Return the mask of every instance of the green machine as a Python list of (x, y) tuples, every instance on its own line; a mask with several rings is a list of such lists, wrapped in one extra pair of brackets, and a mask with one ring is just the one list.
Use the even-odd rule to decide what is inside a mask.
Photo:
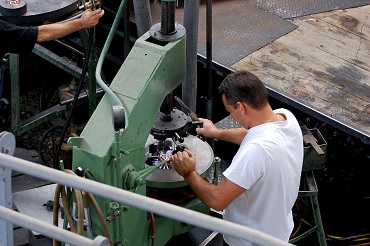
[[(173, 15), (175, 8), (175, 1), (162, 1), (162, 11), (166, 11), (161, 22), (153, 26), (148, 32), (138, 39), (110, 86), (110, 89), (122, 104), (114, 106), (109, 94), (105, 94), (79, 137), (70, 138), (68, 142), (73, 148), (72, 168), (86, 178), (143, 195), (168, 202), (203, 213), (208, 213), (209, 208), (197, 199), (181, 176), (176, 173), (168, 159), (175, 151), (180, 151), (186, 148), (194, 152), (197, 157), (197, 171), (208, 180), (214, 157), (211, 147), (205, 142), (195, 136), (188, 134), (188, 128), (194, 123), (188, 115), (173, 106), (172, 93), (185, 79), (186, 54), (185, 47), (185, 28), (175, 23)], [(94, 237), (99, 234), (110, 238), (112, 245), (165, 245), (171, 237), (188, 231), (194, 227), (170, 219), (152, 214), (142, 210), (99, 197), (94, 197), (89, 194), (90, 202), (72, 204), (71, 215), (83, 203), (85, 208), (83, 234)]]

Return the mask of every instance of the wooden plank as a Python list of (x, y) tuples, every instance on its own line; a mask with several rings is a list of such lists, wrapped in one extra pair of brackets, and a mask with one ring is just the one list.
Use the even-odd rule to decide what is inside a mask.
[(370, 5), (366, 5), (366, 6), (359, 7), (360, 10), (365, 12), (370, 13)]
[(352, 9), (344, 10), (332, 12), (332, 13), (328, 15), (324, 15), (320, 18), (321, 20), (341, 28), (351, 33), (359, 36), (369, 40), (370, 38), (370, 31), (369, 33), (370, 22), (369, 13), (362, 11), (358, 8), (354, 8)]
[(274, 63), (277, 61), (271, 60), (265, 57), (255, 57), (245, 63), (241, 61), (233, 67), (237, 69), (245, 69), (252, 72), (262, 80), (267, 86), (280, 92), (284, 95), (288, 96), (304, 104), (309, 104), (311, 107), (316, 108), (325, 113), (330, 112), (329, 116), (333, 117), (342, 115), (344, 110), (347, 115), (344, 120), (351, 122), (354, 116), (359, 112), (355, 109), (347, 109), (339, 107), (336, 107), (336, 100), (331, 100), (327, 95), (331, 95), (337, 98), (338, 90), (326, 84), (325, 80), (321, 78), (316, 78), (308, 73), (299, 70), (289, 65), (282, 62)]
[(310, 18), (306, 19), (301, 18), (293, 19), (293, 23), (299, 26), (295, 32), (291, 32), (290, 35), (315, 47), (342, 59), (346, 60), (363, 69), (370, 70), (370, 41), (364, 39), (326, 22), (322, 21), (319, 19)]
[[(259, 72), (261, 80), (268, 85), (305, 104), (329, 116), (337, 119), (345, 124), (349, 124), (370, 134), (369, 126), (370, 124), (370, 112), (366, 111), (370, 101), (369, 97), (369, 93), (370, 88), (365, 80), (370, 77), (369, 71), (362, 69), (354, 68), (353, 64), (327, 53), (293, 37), (291, 33), (275, 41), (237, 63), (232, 66), (236, 69), (245, 69), (249, 67), (245, 65), (250, 63), (258, 70), (265, 70)], [(361, 82), (353, 81), (353, 78), (363, 78)]]
[[(287, 64), (318, 79), (322, 79), (328, 85), (322, 85), (333, 87), (346, 93), (347, 93), (351, 101), (352, 105), (342, 105), (348, 107), (352, 107), (360, 110), (364, 108), (364, 104), (370, 103), (370, 94), (369, 96), (370, 86), (369, 81), (366, 79), (370, 77), (370, 72), (366, 70), (357, 68), (346, 61), (338, 58), (332, 55), (314, 47), (294, 38), (292, 35), (287, 35), (279, 39), (257, 52), (258, 53), (263, 56), (270, 56), (274, 62), (278, 62)], [(256, 58), (256, 54), (253, 54), (253, 58)]]

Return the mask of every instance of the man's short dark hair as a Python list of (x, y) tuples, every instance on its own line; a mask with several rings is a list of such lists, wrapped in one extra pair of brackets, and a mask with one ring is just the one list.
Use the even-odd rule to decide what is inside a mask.
[(252, 108), (256, 109), (260, 109), (268, 104), (268, 95), (267, 90), (263, 83), (253, 74), (247, 71), (238, 71), (227, 76), (222, 82), (218, 88), (218, 92), (222, 95), (224, 95), (229, 105), (231, 105), (235, 107), (237, 102), (244, 102), (251, 106)]

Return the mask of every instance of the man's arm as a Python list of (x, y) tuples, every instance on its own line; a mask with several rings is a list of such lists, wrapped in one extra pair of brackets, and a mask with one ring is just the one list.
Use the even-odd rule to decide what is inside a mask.
[(200, 118), (200, 119), (203, 123), (203, 127), (199, 127), (196, 129), (197, 133), (202, 135), (208, 138), (213, 138), (215, 139), (227, 141), (236, 144), (240, 145), (242, 141), (247, 133), (247, 129), (243, 128), (244, 127), (239, 128), (221, 129), (217, 128), (217, 126), (213, 124), (213, 122), (207, 119)]
[(100, 18), (104, 15), (104, 10), (99, 8), (93, 11), (89, 10), (85, 10), (80, 18), (65, 22), (59, 23), (55, 23), (42, 25), (38, 27), (38, 31), (37, 42), (50, 41), (70, 34), (85, 28), (89, 28), (94, 26), (98, 23)]
[(199, 199), (203, 202), (208, 206), (216, 210), (220, 211), (224, 209), (236, 198), (246, 190), (230, 181), (224, 177), (218, 185), (214, 185), (208, 182), (201, 177), (196, 171), (195, 166), (196, 160), (191, 151), (186, 150), (182, 152), (178, 152), (171, 157), (171, 161), (176, 171), (181, 175), (190, 186)]

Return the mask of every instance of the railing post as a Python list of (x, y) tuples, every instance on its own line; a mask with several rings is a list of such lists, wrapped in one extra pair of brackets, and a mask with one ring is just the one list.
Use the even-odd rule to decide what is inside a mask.
[[(0, 206), (6, 207), (7, 208), (12, 209), (12, 202), (11, 181), (11, 169), (2, 167), (0, 167)], [(10, 222), (6, 220), (0, 218), (0, 245), (13, 245), (13, 224)]]

